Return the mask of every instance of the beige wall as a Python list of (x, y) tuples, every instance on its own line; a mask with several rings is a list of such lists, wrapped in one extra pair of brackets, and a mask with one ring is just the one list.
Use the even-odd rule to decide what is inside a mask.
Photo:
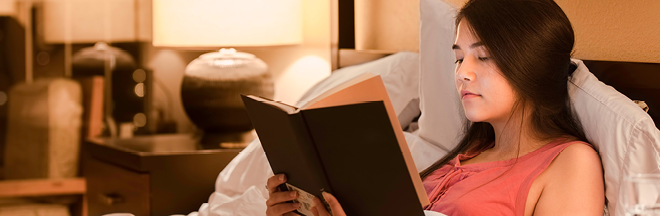
[[(576, 34), (576, 43), (574, 57), (584, 59), (645, 62), (660, 62), (660, 1), (656, 0), (556, 0), (566, 13), (574, 26)], [(373, 27), (363, 27), (367, 32), (359, 32), (366, 38), (361, 38), (364, 48), (383, 49), (419, 49), (413, 41), (419, 38), (419, 31), (412, 31), (413, 17), (403, 17), (412, 16), (418, 20), (419, 14), (412, 8), (418, 9), (419, 0), (357, 0), (356, 9), (363, 5), (370, 10), (379, 10), (364, 13), (361, 18), (356, 19), (356, 24), (361, 24), (357, 20), (382, 20)], [(462, 6), (467, 0), (443, 0), (458, 7)], [(376, 34), (378, 38), (374, 39)]]
[(358, 49), (401, 50), (418, 51), (419, 43), (419, 0), (355, 0), (356, 47)]
[(453, 5), (457, 7), (461, 7), (466, 1), (467, 3), (467, 0), (441, 0), (444, 1)]
[(610, 0), (555, 0), (562, 7), (574, 26), (576, 37), (575, 57), (584, 59), (648, 62), (660, 62), (660, 0), (632, 0), (628, 1)]

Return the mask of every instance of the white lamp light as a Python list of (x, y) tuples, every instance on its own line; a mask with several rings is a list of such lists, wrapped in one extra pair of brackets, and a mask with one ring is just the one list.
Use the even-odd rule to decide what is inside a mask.
[(43, 0), (43, 21), (44, 41), (48, 43), (86, 43), (107, 42), (131, 42), (141, 39), (140, 35), (144, 31), (144, 27), (138, 25), (137, 18), (145, 14), (144, 10), (149, 8), (138, 8), (136, 2), (141, 0)]
[[(176, 47), (194, 49), (204, 48), (213, 49), (224, 47), (256, 47), (299, 44), (302, 40), (302, 0), (153, 0), (153, 45), (161, 47)], [(239, 146), (250, 138), (252, 126), (240, 98), (240, 94), (253, 94), (273, 98), (273, 81), (265, 63), (251, 54), (238, 52), (233, 49), (223, 49), (218, 52), (204, 54), (191, 62), (186, 68), (181, 89), (181, 95), (183, 106), (191, 121), (205, 132), (201, 145), (207, 148)]]
[(301, 43), (302, 39), (302, 21), (301, 0), (185, 0), (153, 0), (153, 46), (199, 48), (218, 47), (268, 46), (279, 45), (289, 45)]

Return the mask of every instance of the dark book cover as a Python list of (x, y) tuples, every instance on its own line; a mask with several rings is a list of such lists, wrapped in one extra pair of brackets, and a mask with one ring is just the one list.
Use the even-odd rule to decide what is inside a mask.
[[(276, 107), (251, 98), (246, 96), (242, 96), (243, 101), (253, 125), (257, 133), (270, 164), (273, 172), (279, 174), (281, 173), (286, 174), (289, 184), (322, 199), (322, 192), (324, 191), (332, 193), (327, 182), (320, 160), (314, 145), (312, 145), (310, 136), (301, 114), (295, 114), (291, 115), (287, 112)], [(311, 206), (307, 203), (300, 206), (308, 210)], [(285, 185), (281, 185), (279, 190), (290, 190)]]
[(334, 194), (340, 202), (347, 215), (424, 215), (423, 210), (397, 140), (394, 129), (390, 123), (386, 109), (382, 101), (374, 101), (341, 106), (306, 110), (301, 110), (314, 143), (317, 149)]
[(325, 190), (335, 195), (348, 215), (424, 215), (421, 202), (398, 140), (383, 101), (361, 102), (345, 105), (300, 110), (286, 105), (264, 99), (257, 100), (244, 96), (243, 100), (253, 123), (274, 173), (285, 173), (288, 178), (288, 183), (322, 199), (321, 191)]

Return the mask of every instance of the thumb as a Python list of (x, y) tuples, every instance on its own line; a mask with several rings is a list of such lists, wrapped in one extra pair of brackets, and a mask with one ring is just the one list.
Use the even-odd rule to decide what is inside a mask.
[(335, 216), (346, 216), (346, 215), (342, 207), (336, 198), (331, 194), (326, 192), (322, 192), (323, 197), (330, 207), (332, 215)]

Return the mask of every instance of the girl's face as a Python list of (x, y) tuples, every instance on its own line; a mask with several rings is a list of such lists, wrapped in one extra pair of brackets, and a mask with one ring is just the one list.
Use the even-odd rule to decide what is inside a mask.
[(456, 58), (455, 80), (458, 92), (467, 118), (473, 122), (488, 122), (492, 124), (498, 122), (504, 122), (508, 121), (516, 99), (516, 95), (514, 91), (502, 74), (486, 48), (481, 43), (473, 33), (469, 27), (469, 23), (465, 21), (461, 21), (458, 26), (456, 39), (453, 48)]

